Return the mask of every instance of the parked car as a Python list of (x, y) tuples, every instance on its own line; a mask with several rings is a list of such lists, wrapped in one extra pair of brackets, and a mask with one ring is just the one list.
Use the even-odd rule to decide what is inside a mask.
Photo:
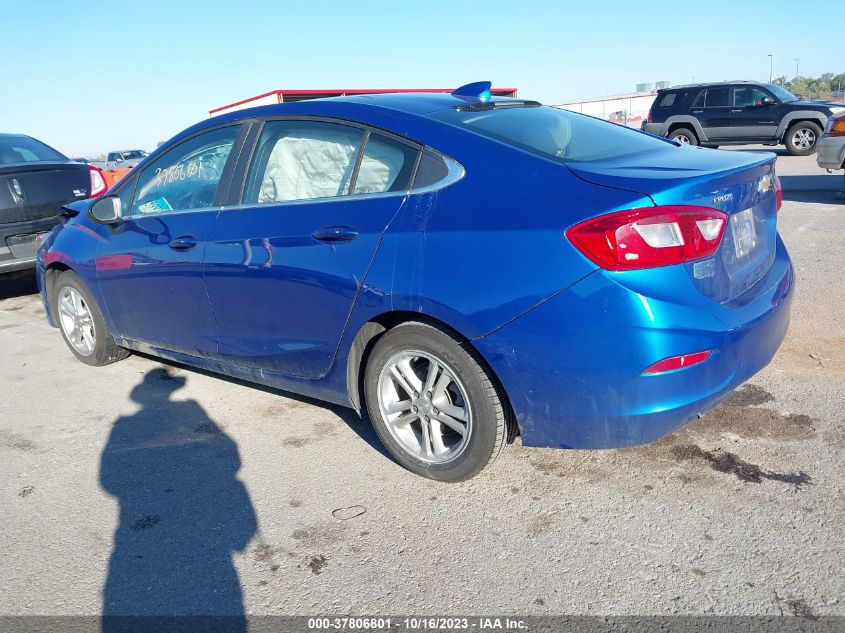
[(39, 251), (39, 281), (46, 313), (79, 360), (92, 366), (111, 363), (136, 350), (368, 412), (377, 433), (397, 461), (415, 473), (439, 480), (462, 480), (478, 473), (519, 432), (526, 447), (617, 448), (654, 441), (708, 410), (770, 361), (786, 332), (793, 286), (792, 265), (776, 229), (780, 192), (772, 154), (723, 152), (684, 146), (583, 115), (517, 99), (491, 98), (485, 84), (464, 87), (451, 94), (370, 95), (279, 104), (234, 112), (198, 123), (163, 145), (101, 201), (69, 204), (65, 213), (75, 216), (48, 237)]
[(845, 112), (829, 119), (826, 125), (823, 136), (819, 143), (819, 147), (817, 157), (817, 162), (820, 167), (829, 170), (845, 169)]
[(845, 111), (842, 104), (800, 100), (788, 91), (777, 85), (744, 81), (709, 84), (695, 84), (659, 90), (642, 129), (647, 132), (668, 138), (678, 143), (711, 146), (744, 144), (785, 145), (791, 155), (808, 155), (814, 153), (826, 122), (831, 115)]
[(72, 161), (54, 149), (31, 137), (17, 134), (0, 134), (0, 275), (35, 267), (36, 240), (51, 230), (60, 221), (59, 210), (71, 201), (98, 196), (106, 191), (102, 172), (94, 167)]
[(132, 168), (138, 165), (148, 154), (143, 150), (134, 149), (136, 150), (129, 150), (113, 151), (108, 153), (105, 165), (106, 170), (119, 169)]

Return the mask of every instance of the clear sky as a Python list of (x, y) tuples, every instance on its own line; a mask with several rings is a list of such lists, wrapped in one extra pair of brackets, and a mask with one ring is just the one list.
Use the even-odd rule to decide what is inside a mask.
[(845, 71), (841, 22), (833, 3), (816, 0), (754, 0), (689, 2), (652, 0), (638, 2), (515, 0), (338, 1), (306, 0), (116, 0), (0, 0), (0, 131), (26, 132), (71, 155), (93, 155), (120, 148), (150, 148), (206, 116), (209, 109), (277, 88), (392, 87), (449, 87), (486, 78), (503, 87), (518, 87), (520, 96), (552, 103), (633, 91), (636, 83), (666, 80), (675, 83), (730, 79), (768, 79), (770, 52), (774, 60), (774, 75), (793, 75), (798, 57), (802, 76)]

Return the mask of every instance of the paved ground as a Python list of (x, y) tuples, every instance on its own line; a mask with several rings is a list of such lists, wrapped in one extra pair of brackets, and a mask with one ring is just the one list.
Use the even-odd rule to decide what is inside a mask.
[[(466, 484), (442, 485), (412, 476), (387, 458), (367, 423), (347, 411), (136, 356), (106, 368), (93, 369), (75, 362), (56, 332), (46, 325), (30, 278), (0, 287), (0, 384), (0, 612), (4, 614), (92, 614), (126, 608), (237, 611), (242, 605), (252, 614), (376, 613), (653, 614), (845, 614), (843, 449), (845, 444), (845, 282), (842, 242), (845, 207), (842, 176), (818, 171), (812, 158), (778, 158), (786, 193), (779, 225), (796, 263), (799, 283), (790, 334), (774, 362), (714, 413), (650, 447), (598, 452), (531, 450), (514, 445), (493, 467)], [(125, 527), (116, 534), (121, 502)]]

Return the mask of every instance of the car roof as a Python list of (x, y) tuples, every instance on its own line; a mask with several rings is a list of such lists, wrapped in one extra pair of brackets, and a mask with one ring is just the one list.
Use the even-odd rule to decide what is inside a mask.
[(765, 85), (761, 82), (746, 80), (736, 80), (734, 81), (708, 82), (706, 83), (697, 83), (678, 85), (668, 88), (659, 89), (657, 92), (665, 92), (686, 89), (690, 89), (712, 87), (722, 87), (736, 85), (747, 85), (760, 86)]
[[(337, 106), (341, 108), (346, 104), (355, 104), (377, 107), (415, 115), (425, 115), (438, 111), (443, 110), (478, 99), (455, 96), (449, 93), (380, 93), (311, 99), (288, 103), (274, 104), (237, 111), (243, 114), (249, 111), (261, 111), (263, 117), (268, 112), (276, 110), (281, 113), (290, 109), (292, 105), (315, 105), (319, 107), (323, 104)], [(525, 100), (494, 96), (488, 102), (519, 101)]]
[[(345, 118), (363, 123), (390, 129), (401, 118), (405, 117), (428, 119), (426, 115), (460, 105), (482, 101), (478, 98), (455, 96), (449, 93), (383, 93), (312, 99), (253, 107), (234, 111), (210, 117), (185, 130), (164, 145), (169, 145), (172, 141), (217, 125), (254, 118), (293, 115)], [(486, 102), (524, 102), (526, 100), (494, 96)]]

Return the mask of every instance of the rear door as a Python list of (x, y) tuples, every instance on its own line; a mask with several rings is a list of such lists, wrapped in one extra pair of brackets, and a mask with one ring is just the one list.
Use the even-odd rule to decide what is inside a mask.
[(711, 87), (699, 94), (691, 109), (692, 114), (697, 117), (709, 141), (728, 140), (731, 136), (730, 120), (732, 105), (732, 95), (733, 89), (729, 87)]
[(738, 140), (746, 139), (753, 140), (770, 140), (776, 136), (778, 118), (778, 104), (764, 104), (763, 98), (773, 98), (773, 95), (759, 87), (753, 86), (735, 86), (734, 91), (733, 106), (730, 120), (731, 136)]
[(203, 278), (202, 264), (205, 240), (221, 207), (221, 199), (227, 190), (232, 167), (243, 139), (242, 125), (235, 124), (205, 131), (188, 138), (161, 155), (121, 188), (122, 207), (128, 210), (121, 221), (111, 227), (108, 238), (97, 242), (96, 267), (106, 306), (118, 333), (126, 338), (156, 347), (202, 357), (215, 357), (217, 332)]
[(207, 239), (204, 272), (209, 296), (220, 334), (218, 351), (222, 359), (249, 367), (311, 378), (320, 377), (329, 370), (348, 317), (384, 231), (404, 201), (420, 149), (402, 140), (334, 120), (268, 120), (260, 133), (246, 175), (240, 206), (222, 210)]

